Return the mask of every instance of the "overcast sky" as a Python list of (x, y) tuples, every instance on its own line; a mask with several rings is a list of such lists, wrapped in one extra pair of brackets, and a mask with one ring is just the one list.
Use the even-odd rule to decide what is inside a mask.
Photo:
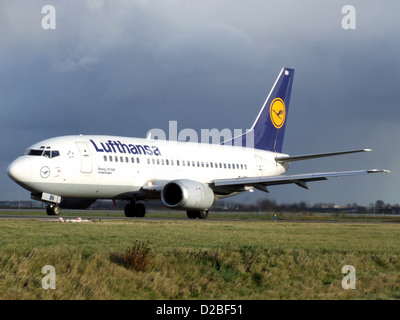
[[(355, 202), (366, 205), (379, 199), (393, 204), (400, 203), (400, 151), (397, 144), (400, 134), (400, 41), (400, 1), (321, 1), (207, 0), (34, 1), (1, 0), (0, 5), (0, 151), (0, 200), (29, 199), (30, 194), (11, 181), (6, 174), (7, 165), (33, 143), (55, 136), (74, 134), (102, 134), (144, 137), (150, 129), (160, 128), (167, 132), (169, 121), (177, 121), (178, 129), (192, 128), (200, 133), (201, 129), (249, 129), (282, 67), (295, 68), (295, 74), (283, 151), (293, 155), (363, 148), (372, 148), (373, 152), (293, 163), (288, 173), (297, 173), (378, 168), (389, 169), (393, 173), (339, 178), (311, 183), (308, 191), (293, 185), (271, 187), (269, 197), (280, 203), (303, 201), (310, 203), (329, 202), (344, 204)], [(44, 29), (42, 7), (50, 3), (56, 9), (56, 29)], [(351, 4), (355, 10), (355, 29), (343, 29), (342, 20), (348, 21), (342, 7)], [(267, 195), (259, 191), (236, 198), (241, 201), (254, 201)]]

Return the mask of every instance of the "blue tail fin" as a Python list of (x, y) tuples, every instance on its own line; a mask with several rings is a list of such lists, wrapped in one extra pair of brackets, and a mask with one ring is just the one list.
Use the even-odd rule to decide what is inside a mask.
[(282, 152), (282, 148), (283, 142), (289, 107), (290, 97), (294, 74), (294, 69), (283, 68), (280, 73), (260, 112), (251, 129), (251, 130), (244, 134), (224, 143), (239, 146), (253, 147), (257, 149), (266, 150), (276, 152)]

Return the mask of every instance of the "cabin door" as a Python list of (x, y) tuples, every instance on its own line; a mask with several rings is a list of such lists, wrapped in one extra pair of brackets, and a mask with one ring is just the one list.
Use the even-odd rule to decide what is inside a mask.
[(92, 158), (90, 150), (86, 142), (76, 142), (76, 144), (79, 150), (81, 157), (81, 172), (84, 173), (92, 173)]

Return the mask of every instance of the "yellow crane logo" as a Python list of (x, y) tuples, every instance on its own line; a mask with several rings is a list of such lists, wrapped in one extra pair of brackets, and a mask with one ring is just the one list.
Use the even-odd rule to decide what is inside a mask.
[(270, 118), (273, 125), (278, 129), (282, 127), (285, 122), (286, 114), (286, 110), (284, 102), (281, 98), (275, 98), (272, 102), (270, 106)]

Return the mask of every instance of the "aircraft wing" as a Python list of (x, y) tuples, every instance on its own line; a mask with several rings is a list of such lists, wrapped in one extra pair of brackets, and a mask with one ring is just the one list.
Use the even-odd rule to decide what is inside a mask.
[(131, 199), (141, 200), (154, 199), (159, 198), (160, 193), (163, 187), (168, 181), (169, 180), (163, 180), (151, 179), (146, 182), (139, 190), (125, 193), (117, 195), (114, 199), (125, 200), (133, 200)]
[(280, 163), (289, 162), (304, 160), (314, 159), (324, 157), (334, 156), (347, 154), (363, 152), (369, 152), (373, 150), (371, 149), (361, 149), (359, 150), (355, 150), (336, 152), (324, 153), (305, 155), (292, 156), (288, 156), (276, 157), (275, 160), (277, 162), (282, 162)]
[(141, 189), (144, 190), (152, 192), (161, 192), (161, 191), (165, 184), (169, 182), (169, 180), (163, 180), (151, 179), (144, 184)]
[(210, 186), (214, 191), (227, 192), (232, 192), (237, 191), (237, 192), (249, 190), (249, 188), (253, 187), (262, 191), (268, 192), (267, 186), (276, 185), (289, 184), (293, 183), (301, 187), (308, 189), (307, 182), (316, 181), (327, 180), (328, 178), (335, 177), (357, 175), (362, 175), (372, 173), (380, 173), (382, 172), (389, 173), (389, 170), (373, 169), (371, 170), (343, 171), (339, 172), (311, 173), (290, 175), (270, 176), (264, 176), (247, 178), (221, 179), (213, 180)]
[[(270, 176), (250, 177), (227, 179), (217, 179), (210, 182), (209, 185), (216, 194), (223, 194), (227, 195), (236, 192), (240, 192), (247, 191), (253, 188), (266, 192), (269, 192), (267, 186), (287, 184), (295, 184), (301, 187), (308, 189), (307, 182), (326, 180), (329, 178), (334, 177), (358, 175), (363, 175), (371, 173), (391, 173), (387, 170), (377, 169), (372, 169), (370, 170), (363, 170), (334, 172), (312, 173), (288, 175)], [(165, 184), (169, 182), (168, 180), (159, 180), (156, 179), (147, 181), (138, 191), (119, 195), (117, 199), (131, 199), (134, 195), (138, 200), (155, 198), (159, 197), (161, 191)]]

